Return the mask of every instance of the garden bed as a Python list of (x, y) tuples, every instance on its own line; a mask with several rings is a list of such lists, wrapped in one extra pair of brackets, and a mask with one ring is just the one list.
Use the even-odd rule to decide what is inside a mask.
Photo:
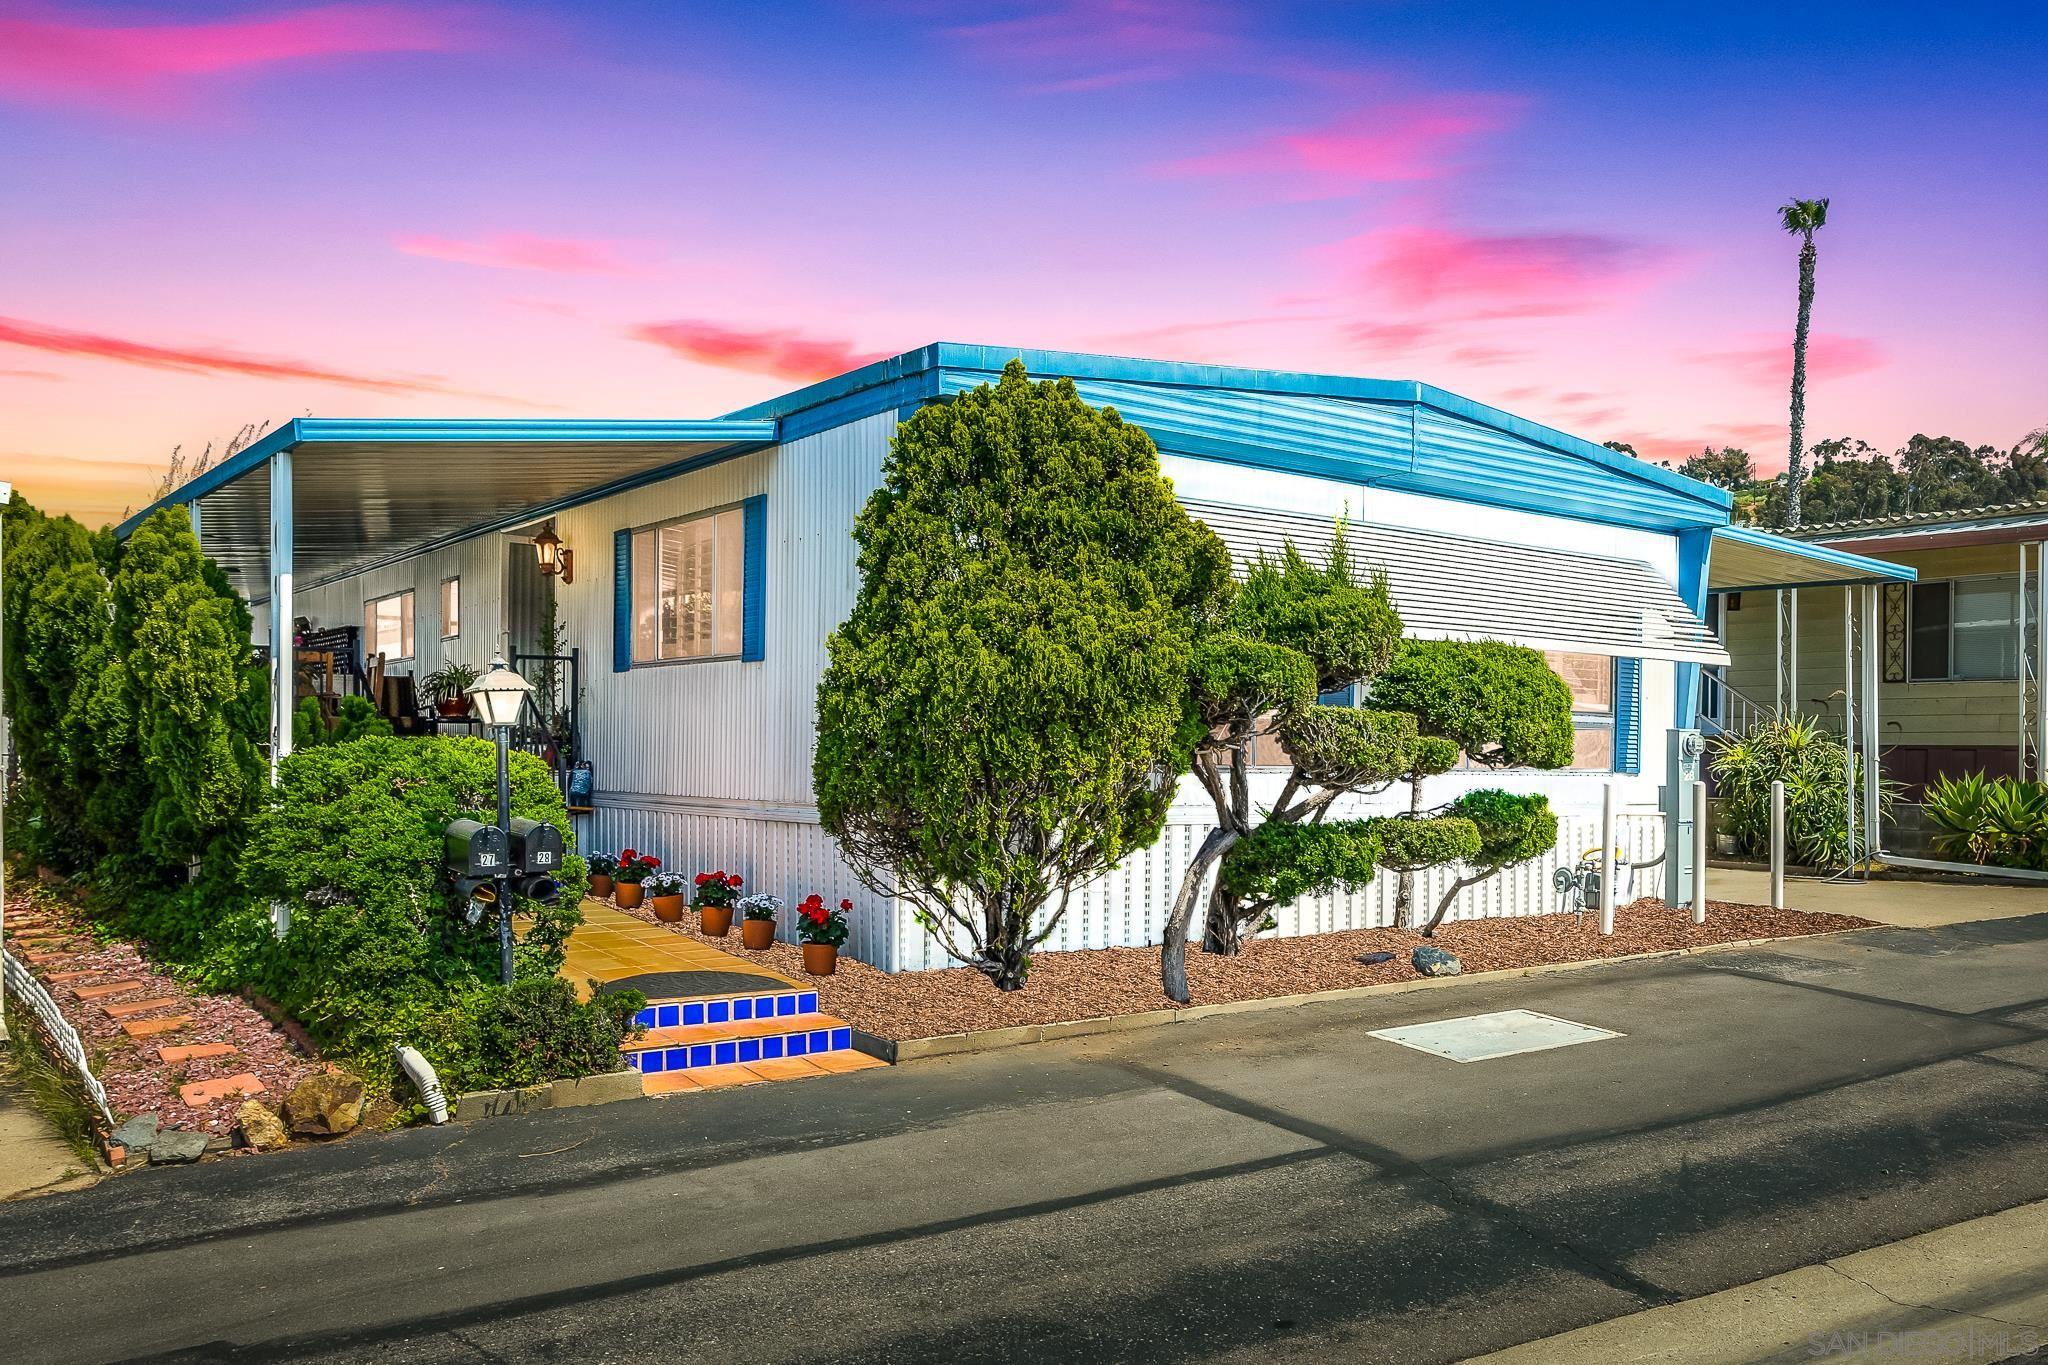
[[(96, 942), (86, 916), (54, 895), (10, 895), (5, 938), (8, 952), (29, 967), (79, 1034), (118, 1120), (142, 1113), (158, 1113), (163, 1126), (225, 1139), (234, 1128), (241, 1097), (225, 1097), (198, 1107), (189, 1106), (178, 1093), (182, 1085), (254, 1073), (264, 1085), (258, 1097), (273, 1107), (321, 1063), (302, 1054), (279, 1027), (239, 997), (195, 992), (154, 967), (135, 946), (124, 941)], [(189, 1017), (191, 1023), (178, 1030), (141, 1038), (130, 1037), (106, 1005), (168, 998), (173, 1004), (143, 1012), (135, 1018)], [(167, 1062), (159, 1057), (158, 1048), (223, 1042), (237, 1049), (232, 1055)], [(78, 948), (59, 960), (31, 963), (25, 943), (64, 939)], [(126, 980), (140, 982), (140, 988), (99, 999), (81, 999), (77, 988)], [(48, 927), (18, 928), (16, 915), (39, 916)]]
[[(1710, 901), (1706, 924), (1692, 925), (1688, 913), (1646, 898), (1617, 910), (1615, 934), (1599, 936), (1596, 916), (1549, 915), (1446, 923), (1433, 940), (1394, 929), (1367, 929), (1301, 937), (1256, 939), (1236, 959), (1191, 950), (1187, 959), (1193, 1005), (1253, 1000), (1421, 979), (1408, 959), (1414, 947), (1430, 941), (1458, 955), (1467, 973), (1584, 961), (1758, 939), (1804, 936), (1870, 926), (1873, 922), (1849, 916)], [(713, 939), (697, 933), (694, 916), (668, 927), (818, 988), (821, 1009), (876, 1037), (896, 1041), (1175, 1008), (1159, 989), (1159, 948), (1114, 948), (1035, 954), (1027, 987), (1014, 993), (998, 993), (983, 974), (964, 967), (892, 975), (842, 955), (836, 976), (817, 978), (805, 974), (797, 945), (779, 942), (759, 954), (742, 950), (737, 935)], [(1376, 951), (1396, 954), (1391, 961), (1369, 965), (1359, 959)], [(651, 912), (629, 911), (652, 921)]]

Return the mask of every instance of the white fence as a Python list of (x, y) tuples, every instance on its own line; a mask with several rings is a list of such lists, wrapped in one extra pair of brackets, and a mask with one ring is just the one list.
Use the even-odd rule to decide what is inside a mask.
[(81, 1038), (38, 979), (25, 966), (0, 949), (0, 974), (7, 996), (33, 1013), (41, 1030), (79, 1079), (84, 1089), (109, 1127), (113, 1127), (116, 1121), (101, 1082), (93, 1073)]
[[(1157, 944), (1182, 876), (1212, 823), (1171, 823), (1159, 841), (1076, 894), (1045, 949), (1060, 950)], [(1581, 855), (1600, 846), (1600, 821), (1597, 814), (1560, 816), (1558, 841), (1552, 852), (1461, 892), (1446, 921), (1553, 914), (1561, 909), (1550, 879), (1558, 866), (1576, 866)], [(1365, 887), (1310, 897), (1276, 912), (1275, 938), (1392, 926), (1398, 876), (1384, 871)], [(1617, 860), (1633, 864), (1652, 863), (1664, 852), (1663, 816), (1653, 812), (1617, 813)], [(1455, 867), (1417, 872), (1413, 883), (1416, 913), (1425, 922), (1458, 873)], [(912, 926), (906, 932), (906, 958), (900, 968), (912, 970), (954, 966), (934, 941)], [(1623, 875), (1617, 886), (1617, 902), (1663, 894), (1664, 866), (1659, 862)], [(1199, 933), (1199, 906), (1194, 931)]]

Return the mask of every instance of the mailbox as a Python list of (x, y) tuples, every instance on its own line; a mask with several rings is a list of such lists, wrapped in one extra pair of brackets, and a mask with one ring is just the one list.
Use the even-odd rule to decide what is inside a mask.
[(511, 861), (517, 872), (513, 882), (515, 891), (523, 898), (551, 905), (559, 897), (559, 878), (565, 857), (565, 844), (561, 832), (550, 823), (515, 816), (512, 820)]
[(465, 901), (493, 902), (496, 898), (495, 882), (510, 871), (504, 834), (497, 826), (472, 819), (460, 819), (448, 825), (444, 841), (444, 863), (458, 897)]

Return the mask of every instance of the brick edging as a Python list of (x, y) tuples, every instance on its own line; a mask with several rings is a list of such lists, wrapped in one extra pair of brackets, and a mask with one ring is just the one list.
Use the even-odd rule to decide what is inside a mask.
[(1308, 1004), (1341, 1001), (1580, 970), (1621, 963), (1696, 955), (1718, 951), (1816, 939), (1898, 926), (1871, 924), (1816, 933), (1733, 940), (1697, 946), (1499, 969), (1451, 976), (1379, 983), (1321, 991), (1091, 1017), (1040, 1024), (1020, 1025), (901, 1040), (888, 1039), (853, 1028), (854, 1049), (893, 1063), (987, 1051), (1070, 1038), (1196, 1021), (1213, 1016), (1293, 1008)]

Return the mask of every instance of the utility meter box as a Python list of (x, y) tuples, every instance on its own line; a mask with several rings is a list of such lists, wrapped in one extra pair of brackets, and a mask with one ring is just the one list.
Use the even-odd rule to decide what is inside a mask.
[(1664, 818), (1666, 883), (1666, 904), (1674, 907), (1691, 906), (1694, 880), (1699, 870), (1694, 867), (1694, 785), (1703, 779), (1706, 743), (1703, 733), (1696, 729), (1674, 729), (1668, 734), (1666, 780), (1661, 792)]

